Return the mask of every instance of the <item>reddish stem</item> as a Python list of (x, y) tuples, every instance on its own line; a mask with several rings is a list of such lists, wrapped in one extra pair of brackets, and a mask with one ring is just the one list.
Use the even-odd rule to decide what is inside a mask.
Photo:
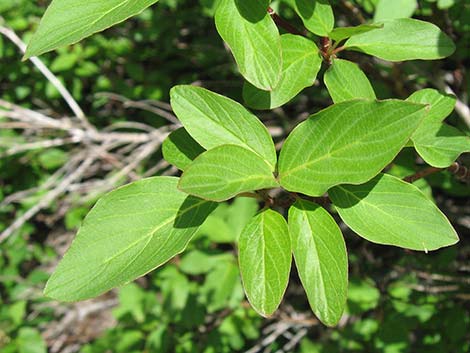
[(268, 13), (273, 19), (277, 26), (284, 28), (286, 31), (292, 34), (300, 35), (306, 37), (305, 33), (299, 30), (288, 22), (275, 13), (275, 11), (270, 7), (268, 7)]

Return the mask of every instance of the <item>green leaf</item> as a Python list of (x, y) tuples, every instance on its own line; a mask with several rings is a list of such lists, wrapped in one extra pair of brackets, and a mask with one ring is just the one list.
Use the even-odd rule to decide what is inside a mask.
[(332, 64), (329, 69), (325, 72), (324, 81), (330, 95), (335, 103), (338, 103), (358, 98), (371, 99), (376, 99), (375, 93), (367, 77), (357, 64), (346, 60), (338, 59), (334, 59)]
[(242, 147), (235, 145), (223, 145), (203, 153), (192, 162), (184, 172), (179, 183), (179, 188), (186, 193), (215, 201), (222, 201), (227, 200), (241, 193), (260, 189), (271, 188), (278, 186), (270, 167), (264, 160), (254, 153)]
[(298, 200), (289, 210), (289, 224), (293, 253), (298, 273), (312, 309), (317, 317), (326, 325), (334, 327), (339, 321), (346, 306), (348, 282), (348, 263), (346, 246), (340, 229), (329, 213), (321, 207), (308, 201)]
[(356, 100), (336, 104), (313, 115), (304, 122), (298, 125), (288, 137), (281, 151), (279, 162), (279, 172), (280, 184), (289, 191), (299, 192), (312, 196), (321, 196), (331, 187), (342, 183), (360, 184), (369, 180), (379, 173), (385, 166), (391, 162), (405, 144), (424, 117), (426, 106), (397, 100), (376, 101)]
[(87, 216), (74, 241), (46, 285), (45, 295), (63, 301), (77, 301), (97, 296), (112, 288), (126, 283), (151, 271), (183, 251), (197, 229), (207, 216), (216, 206), (212, 203), (189, 196), (177, 190), (178, 179), (173, 177), (156, 177), (146, 179), (118, 188), (101, 198)]
[(382, 174), (365, 184), (356, 186), (350, 185), (341, 185), (330, 190), (329, 194), (339, 214), (345, 223), (356, 233), (371, 242), (388, 245), (392, 245), (413, 250), (428, 251), (455, 244), (458, 240), (457, 234), (445, 216), (434, 203), (430, 200), (415, 186), (390, 175)]
[(182, 85), (173, 87), (170, 93), (172, 108), (191, 136), (200, 144), (208, 150), (224, 144), (234, 144), (243, 147), (256, 153), (270, 164), (272, 171), (275, 167), (277, 158), (273, 141), (268, 131), (258, 118), (245, 109), (242, 105), (228, 98), (200, 87)]
[(205, 235), (211, 242), (220, 243), (232, 243), (236, 242), (242, 230), (251, 219), (255, 215), (259, 209), (258, 201), (256, 199), (249, 197), (237, 197), (230, 205), (227, 203), (220, 204), (217, 208), (205, 221), (198, 231), (196, 235)]
[(243, 285), (248, 299), (253, 308), (260, 314), (264, 316), (269, 316), (278, 308), (288, 284), (292, 258), (291, 251), (291, 245), (287, 223), (283, 216), (272, 210), (266, 209), (254, 217), (241, 233), (238, 246), (239, 250), (239, 262)]
[(34, 328), (27, 327), (23, 327), (19, 329), (16, 340), (15, 345), (17, 349), (17, 352), (22, 353), (47, 353), (47, 348), (46, 343), (42, 337), (39, 331)]
[(200, 290), (201, 294), (206, 298), (207, 312), (210, 313), (231, 307), (231, 299), (235, 297), (240, 293), (240, 299), (237, 304), (243, 299), (243, 290), (240, 283), (239, 270), (235, 261), (231, 261), (223, 260), (224, 261), (219, 261), (215, 268), (207, 275), (203, 286)]
[(333, 29), (335, 20), (332, 8), (327, 0), (283, 0), (292, 7), (302, 20), (305, 27), (313, 33), (319, 36), (327, 36)]
[(335, 28), (329, 33), (329, 37), (334, 41), (339, 42), (348, 38), (352, 36), (371, 31), (378, 28), (382, 28), (384, 26), (381, 24), (364, 24), (359, 26), (351, 27), (341, 27)]
[(321, 66), (322, 60), (317, 47), (314, 42), (301, 36), (289, 34), (281, 35), (282, 57), (283, 55), (282, 77), (278, 85), (273, 90), (269, 92), (261, 90), (246, 82), (243, 89), (243, 96), (247, 105), (256, 109), (272, 109), (281, 106), (289, 101), (306, 87), (313, 85)]
[(412, 136), (413, 143), (420, 156), (429, 164), (435, 167), (444, 168), (449, 166), (464, 152), (470, 152), (470, 138), (457, 129), (441, 122), (453, 111), (456, 101), (455, 96), (442, 94), (433, 89), (423, 89), (412, 94), (407, 100), (414, 103), (427, 104), (430, 106), (428, 114), (421, 124)]
[(440, 123), (444, 121), (446, 117), (450, 115), (454, 109), (456, 102), (455, 96), (447, 94), (442, 94), (438, 91), (434, 89), (423, 89), (413, 93), (407, 100), (414, 103), (423, 104), (429, 105), (428, 113), (422, 123), (418, 128), (413, 135), (413, 137), (423, 134), (420, 132), (424, 125), (435, 123)]
[(95, 33), (103, 30), (138, 14), (146, 8), (159, 0), (108, 0), (92, 1), (70, 0), (53, 0), (47, 9), (36, 32), (30, 41), (25, 54), (25, 59), (36, 56), (63, 46), (75, 43)]
[(411, 17), (416, 9), (417, 9), (418, 5), (416, 0), (392, 0), (394, 1), (386, 0), (380, 0), (377, 5), (374, 16), (374, 22), (379, 22), (379, 21)]
[(470, 137), (459, 130), (446, 124), (439, 123), (431, 124), (423, 125), (420, 131), (421, 135), (412, 138), (414, 142), (416, 150), (425, 161), (432, 166), (439, 168), (445, 168), (450, 166), (463, 152), (470, 152)]
[(399, 61), (420, 59), (427, 60), (441, 59), (451, 55), (455, 50), (455, 46), (451, 39), (434, 24), (414, 19), (397, 19), (383, 21), (384, 27), (379, 29), (353, 36), (346, 42), (345, 48), (358, 51), (390, 61)]
[(184, 128), (179, 128), (171, 133), (165, 140), (162, 146), (162, 150), (163, 156), (167, 162), (177, 167), (178, 169), (183, 170), (199, 155), (206, 150), (198, 144), (188, 133)]
[(218, 32), (222, 38), (229, 46), (237, 63), (240, 72), (245, 78), (248, 81), (258, 88), (265, 90), (271, 90), (276, 87), (280, 79), (282, 64), (280, 38), (278, 30), (274, 22), (267, 12), (269, 1), (261, 0), (220, 0), (215, 15), (215, 22)]

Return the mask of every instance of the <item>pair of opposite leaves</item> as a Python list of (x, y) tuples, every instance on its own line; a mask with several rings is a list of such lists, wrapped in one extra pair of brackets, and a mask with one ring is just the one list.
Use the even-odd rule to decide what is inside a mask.
[[(63, 300), (77, 300), (91, 297), (136, 278), (159, 266), (184, 249), (198, 227), (215, 207), (215, 203), (186, 194), (177, 190), (178, 179), (157, 177), (140, 181), (118, 189), (101, 199), (86, 218), (74, 242), (48, 283), (45, 294)], [(186, 128), (203, 147), (209, 149), (193, 161), (181, 151), (180, 146), (193, 143), (185, 137), (182, 145), (170, 137), (164, 144), (165, 157), (171, 161), (176, 155), (175, 164), (185, 171), (179, 184), (185, 189), (185, 173), (195, 179), (186, 186), (200, 188), (194, 194), (204, 193), (208, 199), (228, 199), (227, 192), (237, 194), (247, 187), (251, 190), (269, 185), (261, 183), (251, 184), (254, 169), (260, 164), (266, 173), (260, 177), (278, 185), (272, 174), (275, 168), (276, 156), (273, 143), (264, 125), (237, 103), (201, 88), (180, 85), (172, 91), (172, 104)], [(330, 190), (330, 194), (343, 219), (358, 233), (371, 241), (422, 250), (430, 250), (453, 243), (457, 240), (455, 233), (440, 211), (414, 187), (390, 176), (380, 175), (370, 182), (359, 186), (339, 186)], [(292, 146), (300, 145), (301, 150), (314, 145), (319, 137), (316, 133), (329, 134), (337, 139), (333, 141), (334, 153), (315, 156), (313, 164), (304, 162), (303, 155), (295, 157), (297, 162), (291, 182), (295, 185), (297, 172), (316, 164), (321, 169), (323, 159), (334, 158), (344, 159), (350, 152), (358, 158), (356, 165), (369, 157), (372, 164), (379, 162), (370, 152), (359, 147), (363, 144), (372, 146), (377, 151), (385, 149), (388, 142), (399, 151), (422, 118), (423, 106), (395, 100), (380, 102), (358, 100), (335, 105), (313, 116), (295, 130)], [(310, 216), (306, 209), (311, 208), (324, 219), (331, 217), (321, 207), (301, 201), (289, 211), (294, 214), (290, 219), (304, 219), (290, 222), (289, 227), (297, 225), (298, 229), (290, 232), (298, 237), (292, 241), (292, 249), (308, 295), (316, 314), (327, 324), (333, 324), (342, 310), (345, 295), (336, 296), (341, 300), (332, 301), (335, 283), (347, 283), (347, 269), (330, 276), (330, 288), (323, 282), (323, 271), (332, 260), (341, 256), (328, 256), (330, 249), (320, 251), (318, 257), (312, 256), (320, 245), (312, 243), (307, 254), (305, 243), (335, 233), (335, 229), (312, 238), (320, 222), (314, 221), (309, 234), (306, 222)], [(260, 312), (269, 313), (282, 294), (282, 284), (272, 296), (256, 295), (259, 291), (247, 289), (252, 302)], [(377, 120), (395, 130), (401, 130), (405, 124), (409, 132), (393, 136), (385, 145), (378, 145), (378, 138), (389, 132), (385, 126), (378, 135), (370, 134), (370, 123)], [(310, 183), (297, 184), (304, 194), (318, 195), (332, 185)], [(391, 233), (377, 234), (376, 230), (384, 223), (396, 223), (396, 214), (403, 218), (401, 224)], [(232, 179), (232, 190), (220, 189), (218, 197), (213, 197), (213, 177), (222, 180), (221, 185)], [(409, 118), (364, 114), (369, 110), (382, 115), (383, 107), (398, 115), (406, 113)], [(341, 120), (349, 130), (351, 141), (344, 143), (344, 136), (338, 139), (337, 133), (342, 132)], [(359, 180), (369, 179), (380, 171), (365, 167)], [(236, 171), (247, 156), (254, 162), (244, 167), (249, 171)], [(381, 164), (385, 165), (397, 152), (386, 156), (379, 152)], [(319, 131), (311, 124), (331, 122), (329, 127)], [(312, 271), (310, 260), (316, 258), (319, 265)], [(195, 168), (203, 173), (197, 178), (189, 171)], [(291, 248), (281, 246), (287, 259), (291, 252)], [(426, 227), (415, 222), (425, 215)], [(400, 196), (402, 205), (393, 204), (394, 198)], [(332, 176), (340, 184), (345, 176)], [(402, 126), (396, 129), (395, 119), (399, 119)], [(245, 285), (248, 289), (250, 281), (245, 274)], [(217, 157), (207, 163), (208, 155)], [(412, 237), (424, 229), (424, 235)], [(311, 290), (320, 284), (323, 290)], [(337, 237), (340, 250), (342, 236)], [(408, 195), (407, 202), (403, 203), (403, 195)], [(352, 173), (349, 178), (357, 178), (358, 174)], [(234, 161), (235, 165), (227, 165), (227, 161)], [(331, 219), (323, 223), (335, 224)], [(246, 251), (252, 251), (251, 246), (247, 246)]]

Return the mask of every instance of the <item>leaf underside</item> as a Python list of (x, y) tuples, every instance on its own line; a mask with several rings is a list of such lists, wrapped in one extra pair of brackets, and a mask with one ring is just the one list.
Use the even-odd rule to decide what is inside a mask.
[(452, 245), (458, 241), (458, 237), (455, 231), (447, 219), (433, 202), (427, 197), (415, 186), (390, 175), (386, 174), (380, 174), (368, 183), (361, 185), (341, 185), (331, 189), (329, 194), (339, 214), (345, 223), (360, 236), (372, 242), (380, 244), (391, 245), (414, 250), (429, 251)]
[(177, 189), (178, 179), (173, 177), (155, 177), (146, 179), (118, 188), (101, 198), (89, 213), (70, 247), (46, 285), (45, 295), (62, 301), (76, 301), (95, 297), (117, 286), (122, 285), (143, 275), (161, 265), (185, 249), (187, 244), (208, 215), (214, 210), (216, 204), (184, 194)]
[(287, 223), (282, 215), (268, 208), (255, 216), (243, 230), (239, 239), (239, 262), (244, 288), (250, 303), (257, 312), (264, 316), (269, 316), (276, 310), (282, 299), (288, 283), (291, 265), (291, 247)]
[(72, 0), (53, 0), (47, 9), (36, 32), (30, 41), (25, 54), (25, 59), (42, 54), (62, 46), (73, 44), (93, 34), (103, 30), (138, 14), (145, 9), (159, 0), (96, 0), (92, 1)]

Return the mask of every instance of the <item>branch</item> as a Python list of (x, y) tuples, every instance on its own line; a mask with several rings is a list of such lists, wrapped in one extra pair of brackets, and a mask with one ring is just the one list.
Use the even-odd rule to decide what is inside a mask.
[(422, 170), (412, 175), (405, 177), (403, 180), (407, 182), (412, 183), (420, 179), (441, 171), (445, 171), (446, 170), (455, 175), (458, 180), (465, 181), (470, 181), (470, 171), (467, 167), (462, 165), (455, 161), (452, 165), (447, 168), (441, 168), (429, 167)]
[[(29, 59), (36, 67), (46, 78), (59, 92), (70, 108), (76, 117), (82, 122), (83, 126), (89, 129), (95, 129), (88, 121), (84, 113), (69, 91), (65, 87), (60, 81), (42, 62), (38, 57), (32, 57)], [(14, 31), (9, 28), (0, 25), (0, 34), (2, 34), (18, 47), (23, 55), (26, 51), (26, 44), (18, 37)]]
[(299, 30), (288, 22), (275, 13), (275, 11), (270, 7), (268, 7), (268, 13), (272, 18), (276, 24), (278, 26), (283, 28), (288, 32), (292, 34), (300, 35), (306, 37), (305, 33)]
[(0, 234), (0, 243), (1, 243), (33, 217), (40, 211), (44, 208), (48, 207), (50, 204), (52, 202), (64, 192), (65, 192), (69, 185), (81, 178), (86, 171), (91, 165), (95, 161), (94, 157), (89, 157), (83, 161), (84, 162), (70, 174), (62, 180), (56, 188), (52, 190), (36, 204), (25, 212), (22, 216), (18, 218), (6, 229)]

